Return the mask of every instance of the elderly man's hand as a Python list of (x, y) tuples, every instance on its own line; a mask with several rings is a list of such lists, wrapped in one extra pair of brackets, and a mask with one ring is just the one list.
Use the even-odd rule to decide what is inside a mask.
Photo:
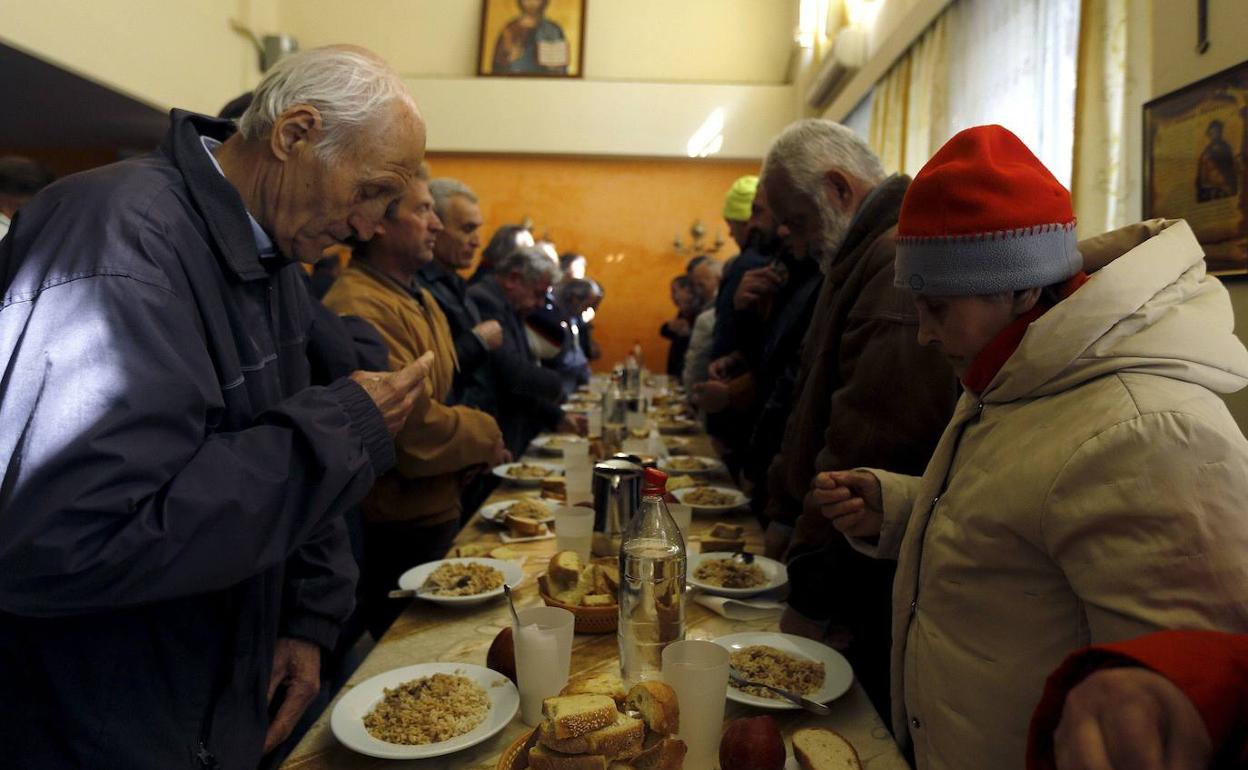
[(1204, 770), (1212, 758), (1211, 738), (1200, 714), (1181, 689), (1159, 674), (1145, 668), (1112, 668), (1098, 671), (1090, 675), (1068, 693), (1054, 740), (1055, 766), (1060, 770)]
[(512, 461), (512, 456), (500, 437), (495, 443), (492, 452), (492, 456), (491, 467), (495, 467)]
[(588, 429), (588, 422), (586, 416), (575, 414), (565, 414), (556, 428), (556, 432), (565, 433), (574, 433), (581, 436), (587, 435)]
[(268, 691), (268, 700), (271, 704), (279, 688), (284, 685), (284, 696), (278, 711), (269, 724), (263, 750), (266, 754), (285, 740), (290, 734), (304, 712), (318, 694), (320, 687), (320, 672), (321, 654), (320, 647), (310, 642), (291, 638), (279, 638), (276, 643), (273, 665)]
[(708, 371), (709, 377), (714, 380), (725, 381), (729, 380), (739, 371), (743, 368), (744, 358), (740, 353), (735, 352), (716, 359), (709, 364)]
[(730, 400), (729, 387), (724, 381), (708, 380), (694, 385), (692, 399), (694, 405), (708, 413), (720, 413), (729, 406)]
[(760, 300), (773, 296), (778, 290), (783, 282), (782, 278), (778, 271), (768, 265), (750, 270), (744, 274), (733, 298), (733, 302), (735, 310), (747, 310), (759, 304)]
[(668, 320), (665, 324), (669, 332), (679, 337), (688, 337), (691, 333), (691, 327), (689, 321), (681, 317)]
[(811, 495), (821, 514), (832, 522), (839, 531), (851, 537), (875, 537), (881, 534), (883, 518), (882, 490), (878, 478), (869, 472), (853, 470), (824, 472), (816, 475)]
[(350, 377), (365, 390), (381, 412), (391, 435), (397, 435), (406, 421), (419, 391), (428, 375), (434, 359), (434, 352), (428, 351), (414, 362), (396, 372), (372, 372), (356, 371)]
[(498, 321), (494, 320), (487, 320), (480, 323), (473, 328), (473, 332), (479, 337), (487, 349), (491, 351), (499, 349), (503, 342), (503, 333), (502, 328)]

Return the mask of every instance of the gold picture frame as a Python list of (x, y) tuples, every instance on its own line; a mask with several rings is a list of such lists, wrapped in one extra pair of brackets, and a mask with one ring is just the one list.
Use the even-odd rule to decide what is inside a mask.
[(1181, 218), (1187, 220), (1206, 252), (1206, 262), (1210, 272), (1221, 275), (1248, 275), (1248, 60), (1144, 104), (1144, 217)]
[(580, 78), (583, 72), (586, 0), (482, 0), (482, 13), (477, 74), (481, 76)]

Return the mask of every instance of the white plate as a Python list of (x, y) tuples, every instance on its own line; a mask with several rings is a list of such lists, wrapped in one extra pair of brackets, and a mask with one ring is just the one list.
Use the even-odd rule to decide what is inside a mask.
[[(515, 686), (504, 676), (486, 668), (466, 663), (436, 662), (413, 665), (392, 670), (367, 679), (346, 692), (336, 705), (331, 715), (330, 726), (335, 737), (348, 748), (368, 756), (390, 759), (413, 759), (437, 757), (470, 747), (489, 739), (507, 726), (519, 709), (519, 695)], [(479, 684), (489, 696), (490, 708), (483, 721), (471, 731), (451, 739), (433, 744), (415, 745), (392, 744), (373, 737), (364, 727), (363, 718), (384, 698), (384, 688), (392, 688), (402, 683), (438, 673), (463, 676)]]
[[(504, 512), (520, 500), (512, 499), (492, 503), (482, 506), (479, 511), (482, 519), (486, 521), (504, 527)], [(550, 503), (539, 498), (522, 498), (541, 504), (547, 511), (549, 515), (538, 520), (545, 522), (553, 522), (554, 518)]]
[[(694, 513), (702, 513), (711, 514), (727, 512), (748, 505), (749, 499), (740, 491), (730, 487), (713, 486), (709, 487), (687, 487), (671, 492), (681, 504), (690, 504)], [(734, 495), (734, 502), (723, 505), (710, 505), (687, 503), (685, 499), (690, 493), (699, 488), (708, 488), (726, 494)]]
[[(509, 463), (498, 465), (491, 470), (494, 475), (510, 483), (522, 486), (538, 487), (544, 479), (560, 478), (562, 469), (558, 466), (548, 463), (527, 461), (523, 463)], [(517, 478), (508, 474), (510, 468), (515, 467), (522, 464), (542, 467), (550, 470), (548, 476), (540, 478)]]
[(698, 426), (697, 422), (693, 420), (683, 419), (660, 419), (655, 422), (658, 429), (661, 434), (681, 434), (694, 432)]
[[(796, 657), (815, 660), (824, 663), (825, 677), (823, 686), (814, 693), (806, 696), (810, 700), (825, 704), (839, 697), (849, 690), (854, 678), (852, 667), (840, 653), (825, 645), (803, 637), (788, 634), (768, 632), (744, 632), (720, 637), (712, 640), (732, 653), (751, 646), (762, 645), (773, 647)], [(743, 704), (771, 710), (796, 710), (801, 707), (788, 701), (765, 698), (749, 694), (728, 684), (727, 699)]]
[(548, 530), (546, 534), (531, 536), (525, 536), (513, 537), (507, 532), (502, 532), (499, 536), (501, 541), (507, 544), (529, 542), (553, 539), (557, 535), (552, 531)]
[(705, 554), (688, 554), (688, 583), (708, 593), (718, 595), (737, 598), (743, 598), (763, 593), (787, 584), (787, 569), (783, 563), (761, 556), (754, 556), (754, 563), (762, 569), (767, 579), (764, 585), (747, 588), (727, 588), (703, 581), (694, 577), (698, 566), (704, 561), (719, 559), (732, 559), (731, 553), (714, 552)]
[[(523, 580), (524, 574), (522, 566), (516, 562), (478, 557), (462, 557), (430, 562), (411, 568), (400, 576), (398, 582), (400, 588), (406, 590), (418, 590), (432, 572), (444, 563), (481, 563), (499, 570), (503, 575), (503, 582), (514, 588)], [(478, 594), (467, 596), (444, 596), (419, 594), (417, 598), (440, 604), (461, 606), (479, 604), (503, 595), (504, 591), (501, 584), (498, 588)]]
[[(658, 469), (670, 475), (682, 475), (698, 476), (722, 473), (725, 469), (724, 463), (716, 458), (703, 456), (687, 456), (678, 458), (660, 458), (657, 462)], [(673, 466), (683, 460), (697, 460), (701, 462), (703, 467), (699, 469), (686, 469)]]
[(588, 439), (580, 436), (561, 434), (557, 435), (550, 434), (538, 436), (532, 440), (530, 446), (540, 453), (555, 456), (563, 456), (562, 442), (588, 445)]

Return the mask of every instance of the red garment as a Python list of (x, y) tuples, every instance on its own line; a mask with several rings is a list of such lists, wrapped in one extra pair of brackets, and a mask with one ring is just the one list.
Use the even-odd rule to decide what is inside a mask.
[(905, 195), (898, 224), (898, 238), (945, 238), (964, 236), (979, 240), (1023, 238), (1046, 226), (1074, 224), (1074, 216), (1070, 194), (1018, 137), (998, 124), (967, 128), (949, 140), (919, 171)]
[[(1030, 324), (1039, 318), (1053, 306), (1041, 300), (1031, 310), (1019, 317), (1004, 329), (979, 353), (962, 378), (962, 382), (968, 391), (977, 394), (982, 393), (1020, 344)], [(1062, 287), (1061, 299), (1067, 298), (1089, 280), (1089, 276), (1081, 271), (1069, 279)]]
[(1209, 731), (1214, 751), (1213, 770), (1248, 767), (1248, 636), (1212, 631), (1165, 631), (1126, 641), (1086, 648), (1069, 656), (1047, 681), (1044, 693), (1033, 715), (1029, 732), (1027, 770), (1051, 770), (1054, 766), (1052, 737), (1059, 723), (1067, 693), (1091, 673), (1101, 669), (1126, 666), (1147, 668), (1165, 677), (1182, 690), (1196, 707)]

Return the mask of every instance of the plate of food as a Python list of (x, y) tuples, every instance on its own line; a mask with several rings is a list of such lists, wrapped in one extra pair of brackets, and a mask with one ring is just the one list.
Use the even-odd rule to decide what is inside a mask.
[(524, 498), (520, 499), (499, 501), (482, 506), (479, 511), (481, 518), (486, 521), (501, 526), (507, 526), (508, 516), (525, 518), (544, 523), (553, 521), (553, 509), (543, 500), (536, 498)]
[(515, 588), (522, 581), (524, 574), (521, 565), (515, 562), (486, 558), (451, 558), (419, 565), (410, 569), (401, 575), (398, 582), (401, 589), (415, 591), (418, 598), (445, 605), (468, 605), (481, 603), (502, 595), (504, 582)]
[(682, 438), (674, 436), (667, 436), (662, 439), (669, 455), (675, 456), (680, 455), (686, 455), (690, 453), (690, 447), (691, 443), (688, 438)]
[(656, 422), (658, 430), (663, 434), (677, 434), (694, 432), (698, 428), (698, 423), (694, 420), (682, 417), (661, 417)]
[(529, 462), (514, 462), (498, 465), (492, 469), (493, 475), (517, 485), (539, 487), (542, 480), (561, 474), (561, 468), (547, 463)]
[(728, 597), (741, 598), (752, 596), (783, 586), (788, 582), (786, 566), (782, 563), (762, 556), (749, 554), (739, 555), (723, 552), (689, 554), (688, 559), (688, 583), (709, 593)]
[(570, 433), (561, 433), (559, 434), (548, 434), (539, 436), (533, 439), (530, 445), (538, 452), (542, 454), (558, 456), (563, 455), (566, 448), (573, 447), (588, 447), (590, 441), (585, 437)]
[(729, 487), (707, 486), (680, 488), (672, 492), (680, 503), (690, 505), (695, 513), (721, 513), (743, 507), (749, 503), (749, 499), (740, 491)]
[[(717, 638), (712, 641), (729, 650), (731, 666), (747, 680), (764, 683), (799, 694), (819, 703), (827, 703), (843, 695), (853, 683), (853, 670), (847, 660), (838, 652), (827, 646), (803, 637), (775, 632), (742, 632)], [(800, 707), (763, 688), (745, 688), (729, 682), (727, 699), (747, 705), (773, 710), (796, 710)]]
[(657, 463), (658, 468), (668, 474), (682, 474), (695, 476), (713, 474), (722, 472), (725, 467), (723, 462), (713, 457), (697, 456), (678, 456), (659, 459)]
[(507, 727), (519, 708), (519, 695), (515, 686), (504, 676), (487, 668), (466, 663), (437, 662), (418, 664), (392, 670), (370, 678), (349, 689), (334, 707), (330, 721), (331, 730), (337, 739), (350, 749), (369, 756), (390, 759), (415, 759), (437, 757), (467, 748), (488, 739)]

